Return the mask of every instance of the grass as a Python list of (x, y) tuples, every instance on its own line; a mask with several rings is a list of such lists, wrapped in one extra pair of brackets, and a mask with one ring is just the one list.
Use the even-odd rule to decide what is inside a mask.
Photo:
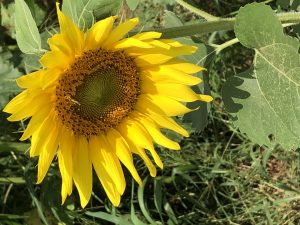
[[(220, 95), (222, 86), (227, 78), (245, 70), (251, 65), (253, 53), (240, 45), (239, 43), (224, 50), (219, 54), (214, 56), (208, 67), (209, 75), (209, 81), (215, 100), (212, 105), (208, 126), (201, 132), (194, 131), (189, 138), (180, 140), (182, 151), (172, 151), (161, 148), (157, 148), (165, 164), (165, 169), (159, 170), (157, 178), (151, 178), (142, 161), (136, 157), (135, 162), (141, 177), (145, 178), (144, 185), (139, 188), (127, 173), (127, 187), (120, 206), (116, 209), (111, 205), (96, 177), (94, 177), (93, 195), (91, 201), (85, 209), (80, 208), (79, 200), (76, 189), (63, 206), (60, 205), (60, 176), (56, 160), (52, 165), (44, 182), (40, 185), (35, 185), (37, 168), (37, 158), (30, 159), (27, 152), (29, 144), (16, 141), (20, 135), (17, 131), (22, 130), (23, 125), (18, 123), (9, 123), (4, 119), (8, 116), (1, 112), (0, 121), (1, 126), (0, 133), (0, 224), (7, 225), (32, 224), (126, 224), (237, 224), (248, 225), (252, 224), (265, 225), (274, 224), (291, 225), (300, 223), (299, 205), (300, 201), (299, 172), (299, 149), (293, 150), (288, 150), (278, 147), (271, 149), (260, 147), (250, 141), (232, 125), (230, 118), (224, 109)], [(159, 27), (163, 22), (163, 9), (172, 10), (185, 21), (198, 18), (177, 5), (160, 5), (149, 0), (142, 2), (134, 13), (130, 12), (124, 7), (122, 13), (127, 17), (141, 15), (143, 21), (149, 21), (148, 26)], [(249, 1), (232, 0), (232, 4), (220, 0), (212, 1), (194, 1), (199, 7), (217, 15), (227, 16)], [(213, 36), (200, 37), (207, 43), (213, 39), (213, 43), (222, 43), (234, 37), (233, 32), (223, 32)], [(53, 16), (52, 4), (41, 4), (49, 14)], [(13, 39), (5, 36), (0, 40), (8, 40), (11, 46)], [(273, 1), (272, 6), (277, 7)]]

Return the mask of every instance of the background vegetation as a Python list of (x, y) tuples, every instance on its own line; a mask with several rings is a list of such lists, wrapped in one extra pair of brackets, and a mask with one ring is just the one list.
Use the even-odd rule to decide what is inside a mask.
[[(99, 182), (95, 177), (92, 199), (85, 209), (81, 209), (76, 189), (63, 206), (60, 203), (60, 176), (56, 160), (52, 165), (44, 182), (36, 186), (37, 158), (30, 159), (27, 151), (30, 145), (18, 141), (26, 123), (10, 123), (6, 121), (7, 115), (0, 111), (0, 224), (10, 225), (29, 224), (119, 224), (123, 225), (166, 224), (170, 225), (177, 224), (276, 224), (300, 224), (300, 216), (299, 149), (285, 149), (279, 146), (269, 147), (261, 147), (249, 140), (246, 135), (239, 131), (233, 122), (232, 115), (226, 112), (221, 96), (222, 88), (229, 78), (249, 69), (253, 63), (254, 51), (246, 48), (238, 43), (228, 47), (220, 52), (216, 52), (214, 47), (235, 37), (233, 31), (223, 31), (191, 37), (201, 47), (195, 58), (208, 69), (203, 76), (206, 83), (204, 87), (215, 99), (210, 106), (204, 106), (209, 113), (202, 111), (203, 115), (208, 117), (208, 122), (199, 118), (199, 123), (190, 124), (191, 116), (186, 116), (184, 125), (192, 132), (191, 137), (182, 139), (171, 134), (169, 134), (179, 141), (183, 150), (175, 152), (156, 146), (165, 164), (165, 169), (159, 172), (157, 178), (151, 178), (143, 162), (136, 158), (136, 167), (144, 179), (144, 187), (139, 187), (127, 176), (127, 187), (119, 208), (114, 208), (108, 200)], [(14, 78), (31, 71), (39, 66), (36, 56), (29, 56), (22, 53), (17, 46), (15, 38), (14, 14), (15, 10), (13, 1), (1, 0), (0, 50), (0, 109), (19, 91), (14, 82)], [(119, 18), (139, 17), (143, 29), (173, 26), (179, 23), (193, 23), (201, 18), (182, 7), (173, 0), (141, 0), (137, 5), (135, 0), (113, 5), (111, 12), (117, 12), (120, 6)], [(57, 22), (54, 0), (50, 1), (26, 0), (42, 36), (43, 48), (47, 49), (46, 39), (57, 30)], [(236, 15), (238, 8), (254, 1), (248, 0), (189, 0), (191, 4), (216, 16), (229, 17)], [(275, 10), (282, 11), (297, 10), (300, 1), (278, 0), (263, 1)], [(284, 31), (293, 36), (298, 37), (298, 29), (289, 27)]]

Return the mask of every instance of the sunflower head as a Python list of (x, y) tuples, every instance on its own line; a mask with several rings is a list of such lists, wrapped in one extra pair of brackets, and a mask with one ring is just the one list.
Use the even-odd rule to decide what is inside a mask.
[(130, 37), (126, 34), (138, 24), (138, 18), (131, 19), (114, 27), (115, 16), (109, 17), (94, 24), (85, 34), (67, 17), (60, 10), (57, 3), (57, 11), (60, 28), (60, 33), (53, 35), (48, 41), (51, 50), (43, 55), (40, 60), (43, 67), (37, 71), (18, 78), (16, 83), (25, 90), (18, 95), (5, 107), (4, 111), (13, 114), (7, 119), (15, 121), (31, 118), (20, 140), (31, 138), (30, 157), (38, 156), (38, 183), (42, 182), (56, 153), (62, 180), (61, 194), (63, 203), (67, 196), (71, 194), (74, 183), (79, 193), (82, 207), (86, 206), (90, 198), (92, 190), (92, 173), (94, 169), (110, 201), (116, 206), (120, 204), (120, 198), (124, 191), (126, 185), (122, 165), (127, 168), (135, 180), (141, 185), (141, 180), (133, 162), (133, 154), (140, 156), (144, 161), (150, 172), (151, 176), (156, 176), (156, 168), (149, 157), (150, 154), (158, 167), (162, 168), (163, 164), (154, 148), (153, 142), (170, 149), (178, 150), (180, 146), (165, 136), (160, 129), (164, 128), (172, 130), (184, 136), (188, 136), (188, 132), (175, 122), (172, 117), (191, 112), (180, 102), (207, 101), (213, 100), (210, 96), (197, 94), (189, 87), (201, 83), (200, 79), (191, 75), (203, 69), (203, 68), (176, 58), (180, 56), (195, 53), (196, 47), (184, 45), (174, 40), (160, 39), (161, 33), (155, 32), (143, 32)]

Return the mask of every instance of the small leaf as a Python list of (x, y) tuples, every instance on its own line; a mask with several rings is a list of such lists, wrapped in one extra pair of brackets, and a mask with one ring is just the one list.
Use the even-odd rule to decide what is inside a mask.
[(6, 53), (1, 52), (1, 48), (0, 50), (0, 109), (2, 109), (8, 101), (9, 96), (19, 91), (19, 89), (15, 82), (15, 79), (20, 76), (20, 72), (15, 68), (13, 66), (9, 61), (12, 56), (9, 52), (4, 52)]
[(9, 36), (15, 39), (15, 4), (12, 3), (7, 6), (7, 9), (4, 4), (1, 3), (1, 26), (5, 27), (7, 31), (6, 31)]
[(64, 0), (62, 6), (62, 10), (66, 15), (72, 19), (74, 23), (78, 25), (81, 29), (86, 30), (94, 24), (96, 20), (105, 18), (106, 17), (117, 14), (122, 5), (123, 0), (113, 0), (115, 1), (107, 0), (84, 0), (78, 1), (68, 0)]
[(134, 10), (137, 8), (139, 1), (140, 0), (126, 0), (126, 2), (128, 6), (130, 9), (131, 10), (133, 11)]
[(41, 52), (41, 40), (39, 32), (36, 24), (33, 18), (29, 8), (25, 2), (24, 0), (15, 0), (15, 19), (16, 35), (16, 39), (19, 47), (21, 51), (27, 54), (37, 54)]
[(182, 21), (176, 16), (173, 12), (166, 10), (164, 15), (165, 27), (167, 28), (171, 27), (175, 27), (183, 25)]

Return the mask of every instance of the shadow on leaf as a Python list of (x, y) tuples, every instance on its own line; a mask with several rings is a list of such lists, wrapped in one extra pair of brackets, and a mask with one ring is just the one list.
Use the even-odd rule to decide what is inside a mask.
[(253, 74), (253, 68), (250, 69), (240, 74), (230, 77), (225, 83), (222, 89), (222, 96), (226, 111), (230, 113), (236, 113), (243, 108), (243, 105), (235, 102), (233, 98), (240, 99), (245, 99), (250, 97), (250, 93), (246, 91), (239, 89), (240, 86), (244, 83), (244, 79), (256, 79), (250, 75)]

